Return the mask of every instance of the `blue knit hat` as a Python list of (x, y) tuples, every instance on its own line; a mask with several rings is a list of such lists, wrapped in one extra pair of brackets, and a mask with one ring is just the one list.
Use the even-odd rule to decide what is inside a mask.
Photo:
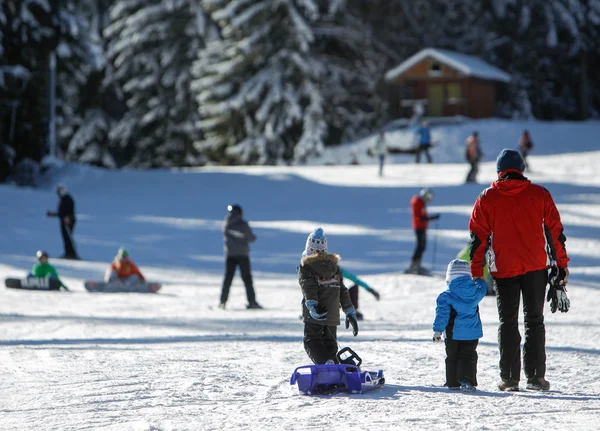
[(327, 239), (321, 227), (319, 227), (312, 232), (308, 237), (306, 243), (305, 249), (302, 256), (310, 256), (315, 254), (319, 252), (327, 253)]
[(525, 164), (519, 152), (515, 150), (509, 149), (503, 149), (498, 156), (496, 162), (496, 167), (498, 173), (505, 171), (509, 169), (514, 169), (523, 172), (525, 169)]
[(471, 273), (470, 266), (469, 262), (459, 259), (453, 259), (448, 265), (446, 275), (446, 282), (450, 283), (453, 280), (460, 277), (467, 276), (471, 277)]

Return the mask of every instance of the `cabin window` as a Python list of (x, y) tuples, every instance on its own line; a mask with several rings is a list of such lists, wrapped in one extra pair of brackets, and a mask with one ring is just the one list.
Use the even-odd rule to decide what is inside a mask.
[(441, 76), (442, 74), (442, 68), (440, 63), (436, 61), (431, 61), (430, 66), (428, 73), (429, 76)]

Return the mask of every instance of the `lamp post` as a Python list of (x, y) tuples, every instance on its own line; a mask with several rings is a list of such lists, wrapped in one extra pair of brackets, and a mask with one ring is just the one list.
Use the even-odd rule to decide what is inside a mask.
[(49, 55), (49, 113), (48, 117), (49, 121), (48, 128), (48, 148), (50, 156), (56, 157), (56, 119), (55, 115), (56, 103), (56, 54), (54, 50), (52, 50)]

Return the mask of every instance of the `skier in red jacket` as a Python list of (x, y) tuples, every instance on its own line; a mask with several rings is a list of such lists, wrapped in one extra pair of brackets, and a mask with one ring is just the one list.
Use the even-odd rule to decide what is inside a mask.
[(522, 293), (525, 325), (525, 340), (523, 350), (524, 371), (527, 378), (527, 389), (547, 390), (551, 387), (545, 378), (546, 364), (544, 315), (543, 317), (545, 288), (549, 280), (548, 269), (553, 266), (547, 300), (551, 302), (551, 309), (554, 313), (557, 308), (562, 312), (568, 311), (570, 305), (565, 289), (568, 278), (568, 259), (565, 244), (566, 239), (558, 211), (550, 193), (544, 187), (534, 184), (523, 176), (524, 162), (518, 151), (504, 148), (497, 158), (498, 180), (480, 194), (475, 203), (469, 223), (471, 234), (471, 272), (473, 278), (483, 278), (486, 251), (489, 258), (489, 268), (496, 288), (499, 319), (500, 376), (502, 380), (498, 385), (500, 390), (518, 390), (521, 369), (520, 346), (521, 339), (518, 322), (520, 297)]
[(412, 258), (410, 267), (404, 273), (425, 274), (430, 272), (421, 266), (422, 256), (426, 247), (426, 234), (429, 221), (439, 219), (439, 214), (429, 216), (426, 209), (426, 204), (433, 199), (433, 192), (430, 188), (425, 188), (420, 191), (419, 195), (415, 195), (411, 200), (412, 224), (413, 230), (415, 231), (417, 242)]

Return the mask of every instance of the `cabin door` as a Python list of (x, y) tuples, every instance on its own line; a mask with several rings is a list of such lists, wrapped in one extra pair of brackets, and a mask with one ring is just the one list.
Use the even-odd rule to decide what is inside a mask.
[(428, 111), (429, 116), (442, 116), (443, 112), (444, 94), (444, 84), (428, 84), (428, 96), (427, 94), (429, 108)]

